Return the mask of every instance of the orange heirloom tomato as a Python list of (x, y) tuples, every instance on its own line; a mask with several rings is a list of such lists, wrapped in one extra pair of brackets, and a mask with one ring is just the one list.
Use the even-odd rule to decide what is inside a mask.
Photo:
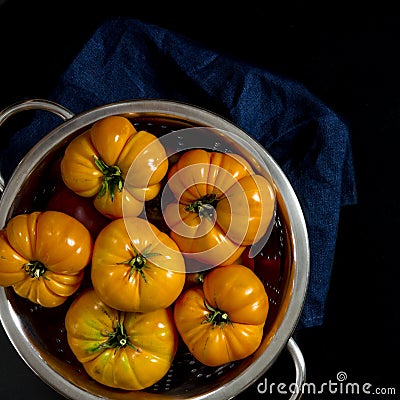
[(144, 202), (153, 198), (157, 195), (161, 187), (161, 182), (167, 172), (168, 166), (168, 159), (164, 147), (155, 135), (145, 131), (137, 131), (129, 120), (122, 116), (108, 116), (96, 122), (87, 130), (75, 138), (67, 147), (61, 162), (61, 175), (65, 185), (79, 195), (86, 197), (94, 197), (94, 206), (102, 213), (112, 219), (123, 217), (123, 212), (132, 216), (136, 216), (142, 213)]
[(181, 292), (185, 283), (185, 266), (184, 259), (175, 242), (166, 234), (162, 232), (147, 220), (135, 217), (113, 220), (100, 232), (95, 241), (92, 260), (91, 272), (92, 284), (102, 301), (110, 306), (119, 310), (130, 312), (148, 312), (153, 310), (170, 306)]
[(186, 151), (169, 170), (167, 184), (176, 200), (165, 207), (164, 218), (171, 230), (170, 235), (186, 255), (206, 264), (217, 265), (229, 265), (239, 258), (246, 246), (256, 243), (264, 236), (275, 215), (275, 191), (273, 185), (263, 176), (255, 173), (249, 163), (240, 156), (235, 154), (212, 152), (200, 149)]
[(12, 286), (15, 292), (19, 295), (45, 307), (55, 307), (65, 302), (67, 298), (77, 291), (82, 281), (84, 273), (84, 267), (90, 263), (93, 245), (92, 237), (86, 227), (76, 219), (64, 213), (56, 211), (37, 211), (30, 214), (21, 214), (10, 219), (5, 228), (0, 231), (0, 285), (5, 287)]
[(174, 323), (171, 308), (157, 310), (147, 313), (126, 313), (110, 307), (100, 300), (93, 288), (88, 288), (75, 299), (66, 313), (65, 324), (69, 346), (90, 377), (100, 383), (110, 387), (128, 390), (140, 390), (150, 386), (162, 378), (170, 368), (177, 349), (178, 341), (178, 335)]
[(263, 329), (268, 313), (269, 308), (268, 297), (262, 282), (252, 270), (244, 266), (237, 264), (228, 266), (217, 266), (205, 275), (203, 286), (195, 286), (184, 291), (175, 302), (174, 311), (174, 319), (179, 333), (191, 353), (202, 363), (209, 366), (217, 366), (247, 357), (256, 351), (260, 344), (263, 336)]

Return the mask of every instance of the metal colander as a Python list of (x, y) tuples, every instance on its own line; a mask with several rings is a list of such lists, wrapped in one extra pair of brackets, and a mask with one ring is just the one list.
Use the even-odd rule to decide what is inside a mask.
[(100, 384), (90, 378), (68, 347), (64, 322), (65, 313), (73, 298), (55, 309), (46, 309), (16, 295), (12, 288), (0, 288), (0, 315), (5, 332), (24, 361), (42, 380), (66, 398), (75, 399), (190, 399), (226, 399), (233, 398), (255, 382), (269, 369), (283, 349), (287, 347), (294, 359), (296, 368), (296, 384), (301, 385), (305, 378), (305, 368), (300, 351), (291, 336), (299, 319), (307, 289), (309, 269), (308, 238), (304, 218), (296, 196), (283, 172), (265, 149), (239, 128), (220, 116), (196, 106), (165, 100), (136, 100), (113, 103), (76, 115), (60, 105), (49, 101), (34, 99), (15, 104), (0, 112), (0, 125), (12, 115), (24, 110), (35, 109), (47, 110), (60, 116), (64, 122), (43, 138), (28, 152), (6, 184), (0, 179), (2, 195), (0, 206), (0, 226), (5, 226), (8, 220), (14, 215), (40, 208), (52, 189), (52, 182), (43, 178), (51, 165), (58, 159), (71, 139), (99, 119), (111, 115), (123, 115), (131, 119), (137, 129), (145, 129), (159, 136), (175, 130), (196, 127), (209, 127), (225, 134), (229, 143), (245, 149), (250, 156), (266, 165), (275, 186), (277, 198), (276, 215), (270, 230), (267, 243), (254, 258), (254, 270), (264, 284), (269, 297), (270, 309), (265, 326), (263, 340), (258, 350), (246, 359), (218, 367), (208, 367), (198, 362), (181, 342), (169, 372), (154, 385), (141, 391), (128, 391), (113, 389)]

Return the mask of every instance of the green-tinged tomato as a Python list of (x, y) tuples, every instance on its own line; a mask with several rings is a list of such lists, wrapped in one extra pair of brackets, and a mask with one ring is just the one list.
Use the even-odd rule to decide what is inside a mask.
[(162, 378), (169, 370), (176, 353), (178, 342), (178, 337), (170, 308), (156, 310), (148, 313), (130, 313), (122, 312), (111, 307), (102, 302), (93, 289), (89, 288), (77, 297), (71, 305), (66, 314), (65, 322), (68, 343), (71, 349), (86, 371), (93, 379), (100, 383), (110, 387), (128, 390), (140, 390), (152, 385)]

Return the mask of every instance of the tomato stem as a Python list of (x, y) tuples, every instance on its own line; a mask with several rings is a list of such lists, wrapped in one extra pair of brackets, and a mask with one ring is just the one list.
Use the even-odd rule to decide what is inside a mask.
[(232, 324), (232, 322), (230, 319), (228, 314), (220, 309), (211, 307), (207, 302), (205, 298), (204, 300), (204, 306), (208, 309), (206, 310), (211, 311), (207, 314), (203, 323), (209, 323), (213, 324), (213, 328), (217, 326), (217, 325), (222, 327), (228, 324)]
[(134, 349), (135, 350), (139, 351), (139, 348), (135, 347), (129, 340), (129, 336), (126, 334), (124, 326), (122, 322), (118, 321), (114, 330), (114, 331), (108, 334), (109, 337), (107, 341), (100, 346), (100, 348), (113, 348), (117, 349), (122, 348), (128, 346)]
[(34, 278), (38, 279), (42, 277), (47, 280), (48, 279), (44, 275), (47, 270), (47, 269), (44, 265), (44, 264), (39, 261), (33, 260), (35, 261), (30, 261), (24, 264), (22, 267), (26, 273), (30, 278)]
[(129, 277), (131, 277), (134, 271), (138, 271), (143, 279), (147, 284), (147, 279), (145, 274), (143, 270), (145, 268), (151, 268), (147, 265), (147, 259), (150, 257), (160, 255), (162, 254), (157, 253), (149, 253), (149, 247), (150, 245), (145, 248), (141, 253), (134, 247), (132, 243), (131, 244), (134, 254), (134, 256), (130, 259), (126, 261), (117, 264), (124, 264), (128, 265), (132, 268), (130, 272)]
[(191, 203), (185, 207), (186, 211), (198, 213), (201, 216), (209, 217), (213, 215), (213, 210), (215, 210), (216, 204), (217, 206), (218, 200), (216, 194), (208, 194), (203, 196), (197, 200)]
[(108, 166), (100, 157), (94, 156), (94, 161), (96, 165), (103, 174), (103, 181), (102, 186), (97, 196), (101, 197), (109, 192), (112, 201), (114, 200), (115, 190), (118, 189), (120, 193), (123, 188), (123, 182), (122, 173), (120, 169), (117, 165), (112, 166)]

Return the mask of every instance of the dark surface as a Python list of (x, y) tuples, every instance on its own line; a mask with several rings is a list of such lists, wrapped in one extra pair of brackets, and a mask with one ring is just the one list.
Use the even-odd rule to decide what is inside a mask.
[[(182, 18), (170, 4), (157, 11), (154, 4), (147, 6), (133, 2), (130, 6), (114, 0), (105, 10), (99, 4), (84, 13), (71, 2), (66, 10), (54, 9), (55, 3), (7, 0), (0, 8), (1, 66), (0, 108), (25, 98), (47, 97), (67, 66), (104, 18), (110, 15), (127, 15), (164, 26), (185, 34), (212, 48), (285, 76), (295, 79), (304, 84), (347, 122), (351, 130), (359, 201), (357, 205), (345, 207), (342, 211), (325, 324), (320, 327), (304, 330), (295, 336), (304, 356), (307, 368), (307, 380), (318, 386), (335, 380), (339, 371), (347, 373), (347, 382), (372, 384), (370, 390), (396, 388), (397, 395), (375, 395), (374, 398), (398, 398), (400, 394), (398, 383), (398, 349), (399, 301), (397, 296), (399, 279), (398, 232), (400, 207), (397, 193), (398, 149), (397, 145), (400, 129), (400, 61), (398, 46), (400, 39), (400, 18), (396, 16), (342, 21), (311, 18), (306, 10), (299, 6), (287, 14), (288, 9), (262, 11), (257, 8), (240, 9), (229, 18), (225, 15), (211, 14), (207, 7), (190, 9)], [(1, 356), (0, 361), (0, 399), (61, 399), (59, 395), (34, 375), (16, 353), (4, 333), (0, 331)], [(266, 376), (269, 382), (291, 382), (295, 372), (287, 354), (283, 352)], [(336, 393), (325, 388), (323, 395), (305, 395), (304, 398), (368, 398), (368, 395), (345, 394), (337, 389)], [(251, 394), (258, 398), (289, 398), (289, 394), (278, 395), (276, 390), (272, 395), (257, 393), (257, 385), (253, 385), (243, 396)], [(8, 125), (2, 136), (19, 126), (23, 120)], [(6, 137), (2, 137), (1, 143), (6, 143)]]

